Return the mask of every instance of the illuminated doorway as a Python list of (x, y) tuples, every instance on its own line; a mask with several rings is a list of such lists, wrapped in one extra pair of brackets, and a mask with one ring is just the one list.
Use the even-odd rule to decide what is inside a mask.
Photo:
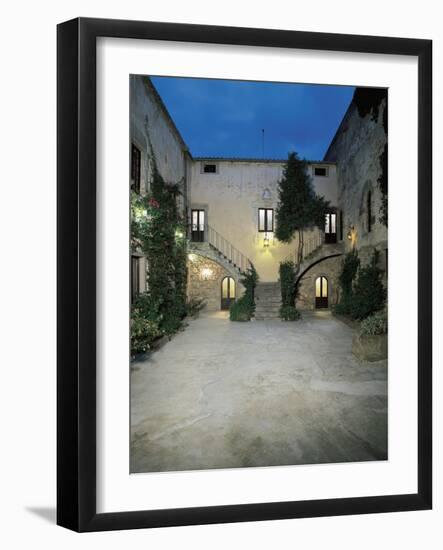
[(229, 310), (230, 306), (235, 300), (235, 280), (231, 277), (226, 277), (222, 280), (221, 291), (221, 310)]
[(328, 308), (328, 281), (326, 277), (321, 276), (316, 279), (315, 284), (315, 309), (324, 309)]

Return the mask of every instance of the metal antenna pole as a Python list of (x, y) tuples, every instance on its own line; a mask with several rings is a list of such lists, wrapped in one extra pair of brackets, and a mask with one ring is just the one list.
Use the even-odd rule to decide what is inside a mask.
[(265, 157), (264, 153), (265, 149), (265, 131), (266, 130), (262, 129), (262, 156), (263, 160)]

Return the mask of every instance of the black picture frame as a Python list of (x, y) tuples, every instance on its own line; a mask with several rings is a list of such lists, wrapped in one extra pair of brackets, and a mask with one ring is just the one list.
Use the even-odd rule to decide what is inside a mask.
[[(57, 523), (72, 530), (91, 531), (296, 518), (430, 509), (432, 505), (432, 179), (432, 42), (428, 40), (211, 26), (149, 22), (79, 18), (59, 24), (57, 35), (58, 58), (57, 131), (58, 229), (57, 294), (58, 335), (57, 370)], [(416, 494), (252, 504), (110, 513), (96, 513), (96, 208), (96, 41), (98, 37), (142, 39), (350, 52), (405, 55), (418, 57), (418, 408), (418, 490)]]

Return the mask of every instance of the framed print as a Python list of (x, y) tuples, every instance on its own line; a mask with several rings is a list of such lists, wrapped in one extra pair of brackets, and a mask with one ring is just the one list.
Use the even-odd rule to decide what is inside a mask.
[(427, 40), (81, 18), (58, 25), (58, 492), (57, 523), (76, 532), (430, 509), (432, 505), (432, 310), (431, 235), (432, 43)]

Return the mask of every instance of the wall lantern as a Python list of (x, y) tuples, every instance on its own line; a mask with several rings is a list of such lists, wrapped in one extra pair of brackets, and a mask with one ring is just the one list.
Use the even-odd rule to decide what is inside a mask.
[(263, 244), (264, 248), (268, 248), (270, 243), (270, 242), (269, 238), (267, 234), (266, 233), (263, 241)]
[(201, 269), (201, 279), (206, 281), (210, 279), (213, 273), (211, 269), (207, 267), (205, 267)]
[(347, 233), (347, 238), (348, 240), (352, 240), (353, 238), (354, 228), (353, 224), (349, 229)]
[(182, 231), (178, 229), (175, 232), (175, 237), (179, 239), (183, 238), (184, 235)]

